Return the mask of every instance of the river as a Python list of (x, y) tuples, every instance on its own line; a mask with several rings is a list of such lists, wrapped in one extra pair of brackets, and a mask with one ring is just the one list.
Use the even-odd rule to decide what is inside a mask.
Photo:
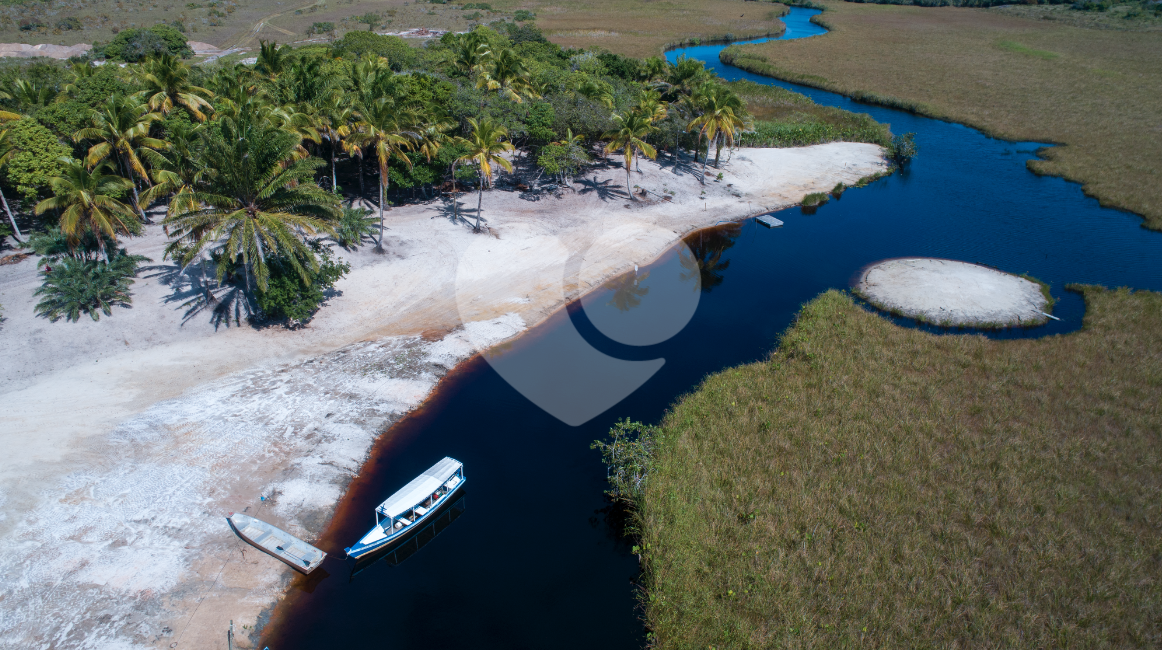
[[(808, 215), (796, 207), (775, 214), (787, 225), (770, 231), (751, 221), (693, 235), (688, 242), (695, 255), (711, 264), (702, 269), (700, 303), (687, 327), (658, 346), (631, 347), (603, 339), (576, 304), (513, 345), (506, 355), (537, 355), (537, 344), (572, 322), (596, 348), (623, 359), (665, 359), (664, 367), (638, 390), (601, 415), (576, 428), (563, 424), (523, 398), (480, 358), (468, 363), (442, 384), (426, 406), (388, 433), (347, 495), (320, 545), (337, 556), (309, 578), (295, 578), (287, 601), (278, 608), (265, 641), (273, 649), (382, 646), (397, 648), (641, 648), (645, 633), (634, 604), (637, 561), (602, 495), (606, 476), (597, 453), (588, 447), (623, 416), (656, 423), (670, 404), (709, 373), (766, 356), (801, 304), (829, 288), (845, 289), (865, 265), (894, 256), (936, 256), (984, 263), (1015, 273), (1027, 272), (1049, 283), (1059, 301), (1054, 313), (1064, 319), (1039, 328), (989, 333), (993, 337), (1040, 336), (1077, 330), (1084, 312), (1082, 301), (1063, 287), (1074, 282), (1162, 290), (1162, 233), (1146, 231), (1134, 215), (1101, 208), (1074, 183), (1029, 173), (1024, 164), (1042, 144), (998, 141), (967, 127), (857, 103), (835, 94), (759, 77), (719, 63), (720, 46), (700, 46), (669, 53), (698, 57), (726, 79), (746, 78), (790, 88), (825, 104), (870, 114), (897, 132), (915, 132), (920, 154), (906, 170), (846, 194)], [(446, 454), (463, 461), (469, 481), (457, 517), (415, 553), (394, 566), (383, 560), (352, 577), (340, 550), (372, 525), (374, 505)], [(813, 10), (791, 9), (785, 40), (824, 32), (808, 21)], [(597, 310), (611, 301), (601, 294), (586, 302)]]

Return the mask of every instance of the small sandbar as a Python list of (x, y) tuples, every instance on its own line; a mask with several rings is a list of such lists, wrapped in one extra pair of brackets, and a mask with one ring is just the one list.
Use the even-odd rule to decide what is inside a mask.
[(891, 259), (871, 266), (865, 271), (856, 287), (859, 294), (876, 307), (933, 324), (953, 326), (1025, 326), (1038, 325), (1047, 321), (1048, 301), (1038, 284), (1027, 279), (983, 266), (959, 261), (925, 258)]

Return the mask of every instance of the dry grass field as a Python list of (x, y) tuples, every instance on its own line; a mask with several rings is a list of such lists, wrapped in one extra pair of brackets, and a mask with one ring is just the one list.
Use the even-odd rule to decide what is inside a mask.
[(737, 38), (781, 33), (785, 27), (777, 18), (786, 11), (785, 6), (766, 2), (749, 2), (742, 0), (587, 0), (583, 2), (561, 2), (557, 0), (503, 0), (493, 5), (512, 9), (525, 8), (537, 13), (536, 23), (552, 41), (566, 47), (601, 47), (626, 56), (645, 57), (662, 54), (665, 45), (693, 38), (720, 38), (727, 35)]
[[(337, 37), (350, 30), (367, 30), (367, 25), (356, 22), (355, 18), (371, 12), (380, 16), (377, 32), (398, 32), (414, 28), (466, 31), (476, 25), (513, 17), (520, 8), (536, 13), (536, 23), (553, 41), (568, 47), (602, 47), (621, 54), (642, 57), (660, 54), (665, 44), (695, 38), (755, 36), (781, 32), (784, 26), (776, 18), (786, 11), (785, 5), (734, 0), (599, 0), (569, 3), (555, 0), (498, 0), (488, 3), (492, 10), (465, 9), (463, 0), (441, 4), (403, 0), (200, 0), (58, 0), (19, 2), (0, 2), (0, 42), (49, 43), (65, 45), (110, 41), (119, 30), (178, 21), (186, 27), (187, 38), (223, 47), (255, 47), (259, 39), (296, 43), (313, 37), (306, 33), (314, 22), (334, 22)], [(69, 17), (80, 21), (70, 24), (65, 22)]]
[(1086, 191), (1106, 204), (1144, 215), (1147, 227), (1162, 229), (1162, 103), (1162, 32), (1083, 29), (1052, 21), (1024, 19), (988, 10), (875, 5), (828, 2), (824, 22), (835, 31), (824, 36), (798, 41), (768, 43), (741, 47), (743, 55), (766, 58), (738, 62), (759, 72), (847, 94), (873, 93), (895, 99), (926, 114), (972, 125), (1000, 137), (1064, 144), (1048, 151), (1048, 159), (1029, 164), (1036, 172), (1058, 175), (1084, 183)]
[(658, 648), (1045, 648), (1160, 647), (1162, 639), (1162, 294), (1086, 288), (1085, 328), (1071, 335), (1031, 340), (996, 341), (973, 335), (936, 335), (896, 326), (833, 290), (807, 304), (770, 359), (713, 375), (666, 415), (641, 510), (646, 619)]

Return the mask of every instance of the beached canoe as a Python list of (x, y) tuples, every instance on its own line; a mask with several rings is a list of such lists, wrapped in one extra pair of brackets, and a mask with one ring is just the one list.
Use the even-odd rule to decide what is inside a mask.
[(261, 550), (284, 562), (304, 574), (308, 574), (320, 565), (326, 556), (326, 553), (283, 530), (260, 520), (240, 513), (230, 513), (226, 520), (240, 538)]
[(465, 483), (463, 464), (452, 458), (446, 457), (399, 490), (376, 508), (376, 525), (355, 544), (345, 549), (348, 557), (357, 558), (391, 547), (394, 543), (406, 537), (409, 531), (420, 528), (422, 523), (442, 504)]

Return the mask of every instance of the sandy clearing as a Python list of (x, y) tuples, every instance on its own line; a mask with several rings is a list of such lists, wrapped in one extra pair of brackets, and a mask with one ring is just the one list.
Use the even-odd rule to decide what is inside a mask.
[[(32, 316), (38, 277), (34, 260), (0, 268), (0, 298), (6, 318), (0, 327), (0, 396), (5, 408), (0, 424), (0, 501), (0, 572), (7, 577), (0, 587), (0, 647), (223, 647), (227, 621), (253, 626), (285, 589), (292, 571), (238, 542), (221, 518), (232, 509), (258, 515), (309, 540), (321, 531), (379, 433), (426, 397), (445, 372), (480, 349), (517, 335), (580, 294), (637, 264), (647, 264), (690, 230), (797, 203), (805, 194), (856, 181), (885, 168), (878, 146), (835, 142), (808, 148), (743, 150), (735, 154), (722, 182), (699, 183), (698, 170), (644, 161), (632, 181), (658, 194), (675, 191), (674, 201), (629, 201), (624, 192), (624, 170), (613, 166), (591, 172), (570, 191), (531, 202), (512, 190), (485, 193), (483, 214), (494, 235), (477, 234), (450, 218), (451, 205), (439, 200), (389, 211), (386, 255), (375, 255), (370, 246), (342, 255), (354, 268), (309, 327), (293, 330), (215, 324), (209, 312), (187, 316), (182, 304), (199, 291), (199, 275), (162, 261), (163, 236), (156, 225), (126, 246), (153, 259), (134, 286), (134, 305), (98, 322), (52, 323)], [(474, 256), (471, 277), (457, 277), (459, 258), (482, 245), (495, 256), (491, 265)], [(616, 244), (595, 252), (591, 244), (616, 229)], [(475, 208), (475, 196), (465, 197), (462, 207)]]
[(1047, 301), (1036, 283), (992, 268), (959, 261), (925, 258), (892, 259), (873, 265), (866, 270), (857, 286), (860, 293), (870, 302), (880, 308), (936, 324), (956, 326), (987, 325), (1037, 325), (1046, 322)]

